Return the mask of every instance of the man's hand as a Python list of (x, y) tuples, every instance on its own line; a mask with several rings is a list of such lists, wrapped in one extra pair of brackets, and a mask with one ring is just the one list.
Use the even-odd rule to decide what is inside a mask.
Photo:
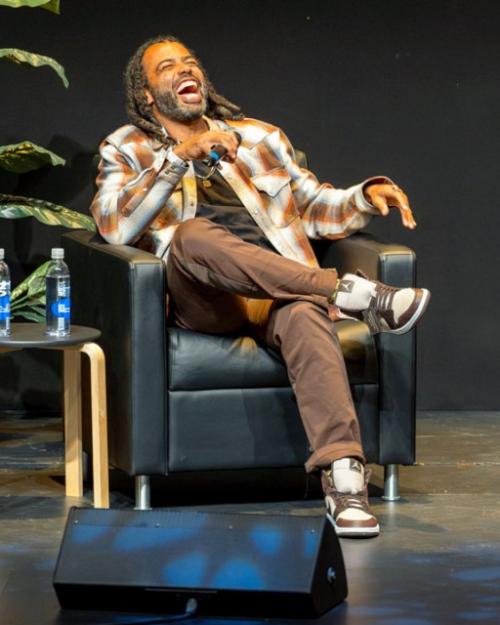
[(177, 156), (184, 160), (201, 160), (208, 156), (213, 146), (220, 145), (224, 147), (227, 151), (223, 158), (223, 160), (233, 163), (236, 159), (236, 155), (239, 144), (238, 136), (233, 132), (223, 131), (214, 131), (210, 130), (193, 136), (175, 147), (173, 151)]
[(364, 192), (365, 196), (380, 212), (384, 216), (388, 215), (390, 208), (395, 208), (399, 210), (401, 215), (401, 219), (404, 226), (410, 229), (414, 229), (417, 225), (414, 219), (406, 194), (397, 186), (393, 184), (372, 184), (365, 187)]

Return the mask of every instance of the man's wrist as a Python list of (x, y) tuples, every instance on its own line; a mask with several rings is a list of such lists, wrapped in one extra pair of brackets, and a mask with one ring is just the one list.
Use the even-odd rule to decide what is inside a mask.
[(377, 176), (369, 179), (365, 181), (362, 185), (362, 190), (363, 196), (367, 202), (371, 204), (371, 197), (367, 192), (368, 188), (375, 185), (388, 184), (393, 184), (392, 180), (384, 176)]

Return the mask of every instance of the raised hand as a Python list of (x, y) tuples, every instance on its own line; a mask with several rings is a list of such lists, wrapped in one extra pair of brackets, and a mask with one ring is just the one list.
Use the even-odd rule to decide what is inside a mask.
[(400, 211), (401, 219), (404, 226), (410, 229), (414, 229), (417, 225), (412, 213), (407, 196), (397, 185), (384, 183), (382, 184), (375, 184), (369, 185), (364, 189), (364, 193), (367, 198), (380, 212), (384, 216), (388, 215), (390, 208), (395, 208)]
[(173, 150), (176, 155), (184, 160), (200, 160), (209, 155), (213, 146), (220, 145), (224, 147), (227, 151), (223, 158), (224, 161), (233, 162), (236, 160), (237, 151), (239, 144), (239, 140), (235, 132), (210, 130), (191, 137), (175, 147)]

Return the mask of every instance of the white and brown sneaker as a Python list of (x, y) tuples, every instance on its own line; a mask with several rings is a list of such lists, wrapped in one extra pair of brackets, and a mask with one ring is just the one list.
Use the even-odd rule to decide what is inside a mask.
[(379, 281), (369, 280), (364, 275), (345, 274), (339, 282), (336, 290), (330, 301), (343, 312), (356, 318), (362, 318), (369, 326), (373, 334), (384, 332), (399, 334), (403, 334), (411, 330), (423, 315), (428, 305), (431, 293), (427, 289), (390, 287)]
[(332, 463), (332, 469), (327, 471), (323, 469), (321, 478), (328, 518), (335, 529), (337, 535), (341, 537), (363, 538), (376, 537), (380, 531), (378, 521), (369, 506), (367, 493), (368, 471), (365, 478), (364, 465), (354, 458), (343, 458)]

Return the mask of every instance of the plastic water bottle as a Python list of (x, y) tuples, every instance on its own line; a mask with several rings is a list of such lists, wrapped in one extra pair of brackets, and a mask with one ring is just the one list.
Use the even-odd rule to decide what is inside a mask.
[(60, 248), (53, 248), (51, 254), (51, 262), (46, 277), (46, 334), (59, 337), (65, 336), (70, 333), (70, 276), (68, 267), (64, 261), (64, 249)]
[(7, 336), (11, 334), (10, 323), (10, 293), (11, 289), (10, 272), (8, 267), (4, 259), (5, 254), (4, 249), (0, 248), (0, 336)]

